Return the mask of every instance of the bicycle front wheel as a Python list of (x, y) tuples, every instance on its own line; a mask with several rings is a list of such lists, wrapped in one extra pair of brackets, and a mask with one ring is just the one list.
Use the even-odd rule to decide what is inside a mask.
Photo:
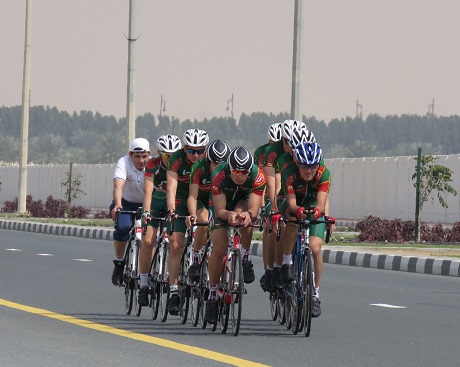
[(168, 314), (167, 307), (170, 295), (170, 286), (168, 278), (167, 263), (168, 252), (169, 251), (167, 246), (161, 249), (162, 252), (161, 257), (161, 271), (159, 276), (160, 282), (159, 292), (160, 298), (160, 313), (161, 321), (164, 322), (166, 321)]
[(125, 264), (123, 274), (124, 289), (125, 303), (125, 311), (127, 315), (130, 315), (132, 309), (134, 294), (132, 280), (131, 276), (132, 274), (132, 251), (131, 244), (128, 244), (126, 251), (124, 260)]
[(312, 315), (312, 305), (313, 283), (313, 271), (312, 256), (310, 251), (306, 251), (308, 252), (304, 258), (303, 275), (303, 295), (304, 299), (303, 304), (303, 315), (302, 315), (304, 326), (304, 333), (307, 338), (310, 334)]
[(159, 295), (159, 290), (160, 286), (159, 277), (160, 261), (159, 263), (160, 256), (158, 256), (158, 251), (156, 251), (153, 258), (149, 275), (150, 283), (150, 305), (152, 313), (152, 320), (156, 320), (158, 316), (160, 296)]
[(274, 321), (277, 320), (278, 316), (278, 308), (279, 304), (277, 298), (277, 290), (273, 291), (275, 292), (270, 292), (269, 297), (270, 307), (272, 320)]
[(301, 326), (302, 314), (302, 304), (301, 281), (301, 270), (298, 266), (297, 257), (293, 259), (292, 271), (293, 269), (293, 282), (291, 285), (290, 310), (291, 329), (294, 334), (297, 334)]
[(140, 289), (140, 285), (139, 262), (139, 252), (141, 244), (141, 241), (137, 240), (134, 246), (133, 257), (133, 276), (134, 274), (133, 283), (134, 281), (133, 288), (133, 292), (134, 294), (133, 301), (135, 308), (135, 314), (138, 318), (140, 315), (142, 310), (142, 306), (138, 304), (138, 294)]
[(205, 329), (207, 325), (207, 321), (205, 319), (205, 315), (206, 301), (209, 295), (209, 280), (208, 265), (208, 261), (206, 257), (202, 260), (200, 275), (200, 305), (201, 307), (197, 310), (199, 314), (199, 318), (200, 324), (202, 329)]
[(240, 249), (236, 249), (231, 256), (231, 264), (229, 278), (229, 282), (228, 286), (230, 297), (230, 318), (232, 326), (233, 335), (237, 336), (239, 332), (241, 320), (242, 309), (242, 305), (244, 289), (244, 285), (242, 265), (242, 257)]
[(180, 320), (182, 324), (186, 323), (188, 316), (190, 296), (190, 286), (188, 283), (188, 278), (187, 274), (189, 266), (187, 257), (183, 256), (181, 263), (181, 267), (180, 269), (178, 282), (180, 301), (179, 310)]

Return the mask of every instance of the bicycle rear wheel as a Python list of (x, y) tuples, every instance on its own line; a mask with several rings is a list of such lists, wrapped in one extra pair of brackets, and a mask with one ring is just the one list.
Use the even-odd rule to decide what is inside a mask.
[(242, 266), (242, 257), (240, 249), (236, 249), (231, 256), (231, 263), (228, 288), (230, 296), (230, 316), (232, 327), (233, 334), (237, 336), (239, 332), (241, 320), (242, 306), (243, 297), (244, 289), (244, 284)]
[(307, 252), (304, 258), (303, 275), (303, 297), (304, 297), (302, 317), (304, 326), (303, 330), (306, 337), (310, 335), (312, 315), (312, 305), (313, 283), (313, 271), (312, 256), (310, 251)]
[(129, 243), (126, 250), (124, 261), (125, 263), (123, 275), (124, 288), (125, 304), (125, 311), (127, 315), (130, 315), (132, 308), (134, 295), (131, 278), (132, 270), (131, 272), (132, 266), (132, 251), (131, 244)]

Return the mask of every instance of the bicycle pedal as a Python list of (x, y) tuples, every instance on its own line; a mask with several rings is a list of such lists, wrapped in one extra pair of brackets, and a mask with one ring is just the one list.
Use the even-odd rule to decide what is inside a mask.
[(248, 292), (246, 288), (243, 289), (243, 294), (248, 294)]

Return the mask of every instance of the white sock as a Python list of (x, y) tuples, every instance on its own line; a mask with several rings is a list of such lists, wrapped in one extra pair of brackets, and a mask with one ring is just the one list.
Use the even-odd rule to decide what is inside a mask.
[(170, 285), (170, 292), (173, 293), (173, 292), (177, 293), (178, 291), (178, 285)]
[(319, 298), (319, 287), (316, 287), (315, 290), (315, 296), (318, 300)]
[(146, 274), (140, 274), (140, 286), (141, 288), (146, 287), (148, 287), (148, 273)]
[(283, 255), (283, 260), (282, 264), (284, 265), (286, 264), (290, 265), (291, 263), (291, 255)]

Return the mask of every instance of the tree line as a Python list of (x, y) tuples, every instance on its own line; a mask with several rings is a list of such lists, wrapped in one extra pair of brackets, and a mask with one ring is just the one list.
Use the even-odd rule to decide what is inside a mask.
[[(347, 158), (393, 156), (412, 156), (417, 154), (417, 148), (421, 147), (425, 155), (460, 154), (460, 146), (457, 142), (460, 131), (460, 116), (412, 115), (391, 115), (383, 117), (373, 113), (364, 119), (348, 117), (340, 119), (333, 119), (327, 123), (314, 117), (302, 117), (304, 121), (323, 148), (325, 158)], [(72, 162), (83, 164), (113, 163), (126, 152), (127, 118), (117, 118), (87, 111), (69, 113), (50, 106), (35, 106), (30, 109), (28, 162), (39, 164)], [(169, 115), (155, 116), (149, 113), (136, 117), (136, 137), (145, 137), (150, 141), (153, 152), (157, 138), (161, 135), (171, 133), (181, 137), (185, 130), (194, 127), (206, 130), (211, 139), (224, 139), (233, 147), (242, 145), (253, 151), (257, 147), (267, 142), (267, 130), (272, 123), (281, 122), (289, 118), (288, 112), (278, 114), (259, 112), (248, 114), (242, 113), (238, 120), (230, 117), (217, 117), (201, 120), (181, 120)], [(19, 159), (21, 118), (22, 114), (21, 106), (9, 107), (1, 106), (0, 111), (0, 161), (16, 163)]]

